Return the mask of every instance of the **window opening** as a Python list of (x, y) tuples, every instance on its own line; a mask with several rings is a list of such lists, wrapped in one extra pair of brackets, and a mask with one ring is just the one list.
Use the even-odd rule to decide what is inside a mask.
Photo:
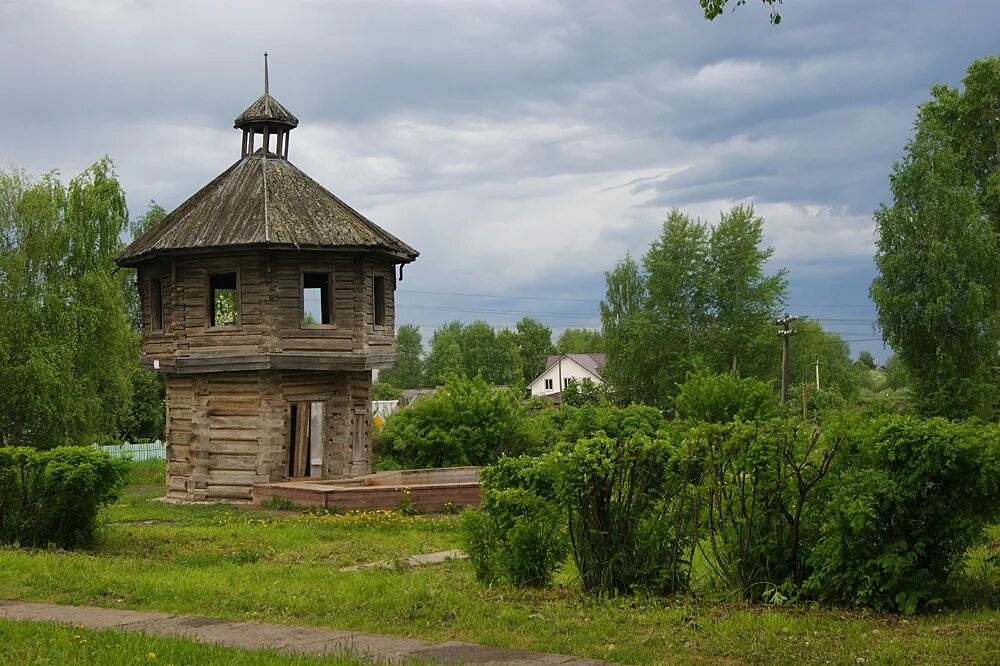
[(546, 391), (547, 390), (552, 390), (553, 388), (553, 379), (545, 379), (544, 381)]
[(151, 322), (151, 329), (154, 331), (163, 331), (163, 325), (162, 280), (159, 278), (151, 278), (150, 283)]
[(302, 309), (303, 317), (302, 324), (331, 324), (330, 291), (330, 275), (326, 273), (317, 273), (307, 272), (303, 274), (302, 287)]
[(214, 275), (210, 276), (210, 326), (215, 327), (230, 327), (237, 326), (238, 318), (237, 274), (233, 272)]
[(375, 275), (373, 282), (373, 291), (374, 325), (381, 326), (385, 324), (385, 277), (380, 275)]

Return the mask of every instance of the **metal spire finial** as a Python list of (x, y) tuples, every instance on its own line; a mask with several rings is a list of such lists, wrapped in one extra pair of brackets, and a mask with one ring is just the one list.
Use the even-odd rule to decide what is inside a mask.
[(269, 95), (268, 65), (267, 59), (268, 57), (268, 53), (264, 51), (264, 93)]

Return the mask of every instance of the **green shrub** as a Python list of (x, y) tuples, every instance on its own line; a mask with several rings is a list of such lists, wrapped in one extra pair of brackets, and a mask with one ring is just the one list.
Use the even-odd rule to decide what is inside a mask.
[(571, 406), (594, 405), (606, 405), (611, 403), (615, 397), (610, 384), (604, 383), (599, 384), (587, 377), (581, 380), (570, 379), (567, 385), (562, 392), (562, 404)]
[(622, 408), (605, 405), (594, 405), (589, 404), (574, 408), (563, 407), (560, 411), (564, 413), (559, 424), (559, 441), (571, 443), (603, 433), (612, 439), (620, 441), (637, 434), (653, 437), (666, 426), (666, 422), (660, 411), (652, 407), (635, 404)]
[(605, 593), (627, 593), (641, 587), (656, 586), (668, 594), (686, 587), (690, 564), (689, 544), (691, 539), (686, 518), (691, 508), (685, 475), (689, 470), (683, 456), (669, 441), (637, 432), (617, 441), (601, 432), (593, 437), (561, 445), (547, 457), (554, 475), (557, 500), (568, 516), (571, 548), (585, 591)]
[(675, 409), (678, 417), (685, 420), (715, 423), (725, 423), (736, 419), (747, 421), (770, 418), (778, 412), (778, 405), (776, 397), (770, 385), (755, 378), (736, 378), (729, 374), (699, 374), (689, 373), (685, 382), (679, 385), (679, 391), (675, 401)]
[(509, 389), (494, 389), (480, 377), (469, 379), (453, 377), (443, 390), (419, 400), (391, 416), (382, 430), (376, 434), (376, 455), (390, 457), (403, 466), (412, 468), (441, 467), (488, 464), (505, 455), (515, 455), (532, 449), (532, 443), (526, 439), (524, 428), (526, 407), (521, 405), (519, 392)]
[(703, 468), (701, 486), (703, 513), (703, 537), (698, 545), (715, 578), (723, 587), (747, 600), (756, 599), (776, 589), (795, 590), (806, 576), (804, 542), (808, 542), (813, 513), (817, 507), (816, 495), (840, 446), (840, 438), (823, 438), (820, 433), (792, 420), (775, 419), (769, 422), (714, 424), (701, 424), (690, 436), (698, 442)]
[(45, 451), (22, 447), (0, 447), (0, 543), (27, 546), (53, 545), (68, 548), (91, 545), (95, 539), (97, 516), (101, 507), (117, 499), (129, 473), (129, 462), (113, 458), (108, 453), (84, 447), (59, 447)]
[(518, 587), (543, 587), (550, 584), (555, 573), (566, 559), (567, 547), (564, 522), (556, 508), (530, 491), (518, 488), (500, 489), (485, 492), (482, 508), (467, 510), (461, 518), (463, 544), (473, 564), (478, 580), (489, 583), (507, 581)]
[(972, 423), (953, 423), (939, 418), (923, 420), (905, 416), (890, 416), (871, 421), (846, 424), (845, 447), (831, 477), (823, 504), (819, 537), (808, 558), (813, 571), (808, 583), (811, 593), (823, 599), (912, 612), (919, 606), (937, 602), (951, 573), (961, 566), (965, 552), (982, 534), (984, 525), (996, 515), (998, 496), (996, 482), (988, 479), (991, 468), (994, 472), (995, 430), (984, 431)]

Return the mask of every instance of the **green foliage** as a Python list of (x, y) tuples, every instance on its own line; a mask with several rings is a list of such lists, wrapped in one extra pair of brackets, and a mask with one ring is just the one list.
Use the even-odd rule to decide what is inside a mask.
[(592, 437), (562, 444), (548, 456), (553, 472), (557, 500), (568, 514), (572, 553), (585, 591), (608, 593), (628, 593), (641, 588), (657, 587), (656, 592), (673, 593), (687, 588), (690, 572), (692, 536), (688, 523), (692, 505), (686, 475), (691, 466), (668, 440), (650, 437), (638, 428), (632, 432), (622, 432), (617, 440), (601, 432)]
[[(725, 7), (730, 0), (699, 0), (701, 6), (704, 12), (704, 15), (707, 20), (713, 20), (724, 13)], [(780, 24), (782, 19), (779, 11), (773, 6), (782, 4), (782, 0), (762, 0), (762, 3), (770, 7), (770, 14), (769, 16), (771, 24), (776, 26)], [(734, 8), (744, 6), (748, 0), (735, 0), (733, 3)]]
[(407, 389), (420, 388), (426, 386), (426, 372), (423, 357), (423, 351), (422, 338), (418, 327), (411, 325), (402, 325), (397, 328), (395, 336), (395, 349), (397, 357), (397, 361), (394, 367), (380, 372), (379, 380), (391, 385), (400, 389)]
[(910, 387), (911, 382), (910, 372), (898, 355), (892, 354), (885, 364), (887, 388), (897, 390)]
[(83, 447), (59, 447), (44, 451), (23, 447), (0, 447), (0, 543), (24, 546), (40, 546), (53, 545), (64, 549), (91, 545), (95, 539), (98, 512), (101, 507), (117, 499), (129, 473), (129, 462), (111, 457), (105, 452)]
[(402, 394), (402, 389), (390, 383), (384, 379), (381, 372), (379, 378), (372, 384), (372, 399), (377, 401), (398, 400)]
[(965, 550), (979, 538), (988, 519), (995, 519), (1000, 495), (996, 480), (997, 429), (984, 430), (972, 423), (957, 424), (940, 419), (921, 420), (904, 416), (887, 416), (871, 422), (853, 421), (839, 426), (845, 433), (845, 444), (826, 487), (819, 520), (819, 533), (808, 559), (813, 572), (808, 585), (820, 598), (909, 612), (939, 599), (949, 575), (959, 567)]
[(770, 385), (754, 378), (736, 378), (729, 374), (712, 375), (705, 373), (689, 374), (687, 379), (680, 387), (675, 403), (676, 415), (682, 419), (712, 423), (725, 423), (733, 420), (750, 421), (770, 418), (776, 414), (778, 406), (775, 394)]
[(127, 316), (122, 281), (114, 273), (113, 257), (120, 247), (118, 238), (128, 220), (125, 199), (109, 159), (105, 157), (64, 186), (55, 172), (36, 178), (19, 171), (0, 172), (0, 386), (18, 388), (0, 391), (0, 445), (27, 443), (49, 446), (70, 443), (86, 443), (102, 435), (120, 435), (129, 417), (138, 346)]
[(720, 222), (713, 228), (674, 209), (669, 213), (659, 236), (652, 242), (640, 266), (628, 255), (606, 274), (607, 294), (600, 308), (608, 355), (604, 376), (622, 402), (640, 402), (670, 409), (679, 386), (692, 371), (729, 372), (769, 379), (779, 375), (771, 370), (775, 356), (780, 364), (780, 349), (771, 319), (784, 300), (787, 289), (784, 269), (768, 276), (763, 268), (774, 251), (762, 246), (763, 222), (752, 207), (738, 206), (721, 214)]
[(481, 376), (470, 380), (457, 377), (449, 379), (444, 390), (423, 398), (390, 417), (385, 426), (376, 436), (376, 451), (381, 455), (387, 455), (406, 467), (420, 468), (489, 464), (504, 455), (514, 455), (533, 449), (534, 443), (526, 440), (524, 427), (526, 407), (521, 405), (518, 391), (510, 389), (492, 389)]
[(428, 383), (432, 385), (441, 385), (451, 376), (465, 376), (465, 368), (463, 361), (462, 341), (463, 337), (463, 325), (458, 321), (452, 321), (438, 328), (432, 336), (429, 354), (427, 360)]
[(521, 365), (521, 374), (525, 382), (530, 382), (544, 371), (547, 356), (553, 352), (552, 329), (529, 317), (524, 317), (516, 325), (516, 343), (519, 350)]
[[(815, 385), (815, 360), (820, 362), (821, 386), (825, 389), (833, 389), (846, 400), (853, 401), (858, 395), (861, 378), (855, 368), (850, 353), (850, 347), (838, 334), (825, 331), (819, 323), (811, 320), (800, 320), (791, 325), (796, 334), (792, 337), (789, 365), (790, 389), (801, 382)], [(781, 349), (774, 323), (768, 322), (758, 329), (757, 336), (751, 348), (751, 356), (743, 366), (745, 376), (753, 376), (766, 380), (780, 380), (781, 364)]]
[(995, 166), (1000, 130), (995, 122), (997, 93), (1000, 89), (1000, 58), (992, 57), (974, 62), (966, 73), (964, 92), (941, 86), (932, 87), (932, 99), (921, 106), (904, 159), (894, 165), (890, 186), (893, 200), (891, 206), (883, 205), (876, 212), (877, 250), (875, 259), (879, 274), (870, 287), (883, 335), (909, 371), (916, 409), (922, 414), (959, 418), (971, 416), (994, 418), (1000, 399), (995, 373), (1000, 343), (1000, 291), (995, 288), (1000, 276), (1000, 177)]
[(164, 436), (166, 407), (165, 396), (165, 381), (162, 374), (143, 370), (137, 364), (132, 376), (132, 392), (131, 409), (122, 422), (122, 438), (129, 441), (162, 439)]
[(804, 510), (829, 471), (833, 458), (840, 446), (840, 440), (822, 441), (819, 430), (811, 431), (791, 421), (774, 420), (769, 422), (743, 423), (738, 421), (723, 425), (704, 425), (696, 428), (691, 437), (697, 441), (702, 454), (703, 476), (701, 483), (704, 537), (698, 544), (718, 583), (747, 600), (758, 599), (766, 594), (773, 598), (777, 589), (793, 589), (805, 579), (804, 525), (811, 517)]
[(550, 584), (554, 575), (565, 560), (568, 552), (565, 523), (560, 514), (551, 504), (532, 492), (519, 488), (493, 488), (485, 487), (482, 508), (467, 510), (462, 516), (463, 546), (469, 555), (478, 579), (487, 583), (507, 581), (518, 587), (544, 587)]
[(604, 339), (601, 331), (584, 329), (566, 328), (559, 337), (555, 345), (554, 351), (559, 354), (584, 353), (599, 353), (607, 351)]
[(551, 351), (551, 330), (531, 318), (523, 318), (517, 325), (517, 330), (502, 329), (496, 330), (486, 322), (480, 320), (466, 326), (456, 320), (440, 326), (432, 336), (430, 352), (427, 359), (427, 384), (441, 384), (452, 374), (469, 378), (480, 375), (489, 383), (514, 387), (521, 387), (540, 373), (546, 356)]
[(857, 363), (871, 370), (876, 369), (877, 365), (875, 358), (869, 350), (862, 350), (858, 356)]
[[(136, 269), (123, 269), (118, 272), (121, 277), (122, 290), (125, 297), (127, 315), (134, 331), (140, 332), (142, 325), (142, 315), (138, 289), (135, 283), (136, 277)], [(157, 225), (162, 221), (168, 212), (151, 199), (146, 211), (142, 216), (132, 219), (128, 224), (128, 230), (133, 239), (137, 238)]]
[(573, 406), (581, 406), (587, 404), (596, 405), (612, 403), (616, 397), (608, 384), (595, 382), (588, 377), (581, 380), (571, 379), (561, 393), (562, 404)]
[(712, 306), (714, 311), (711, 326), (711, 336), (715, 359), (711, 365), (716, 368), (729, 367), (732, 373), (743, 372), (738, 364), (752, 355), (753, 339), (762, 322), (769, 321), (778, 305), (783, 304), (788, 287), (785, 268), (770, 276), (765, 274), (764, 267), (773, 255), (773, 248), (763, 246), (763, 219), (755, 214), (754, 207), (739, 205), (721, 214), (720, 222), (711, 230), (709, 238), (710, 276), (708, 281)]

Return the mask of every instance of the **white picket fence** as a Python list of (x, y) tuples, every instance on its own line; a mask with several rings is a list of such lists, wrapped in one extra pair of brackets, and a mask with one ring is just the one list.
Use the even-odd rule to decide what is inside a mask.
[(125, 442), (121, 444), (107, 445), (100, 445), (94, 444), (93, 448), (108, 452), (114, 457), (119, 458), (130, 456), (133, 461), (162, 460), (166, 460), (166, 447), (165, 442), (158, 440), (152, 442), (138, 443), (133, 443)]

